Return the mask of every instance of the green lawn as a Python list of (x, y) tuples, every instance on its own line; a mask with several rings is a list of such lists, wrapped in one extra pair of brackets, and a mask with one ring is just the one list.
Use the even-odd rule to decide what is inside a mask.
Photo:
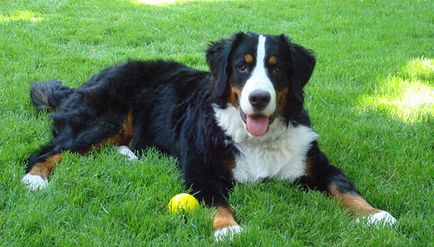
[(172, 59), (206, 70), (204, 50), (208, 41), (230, 36), (235, 31), (250, 31), (289, 35), (294, 41), (314, 50), (317, 55), (317, 68), (306, 90), (306, 104), (320, 138), (321, 145), (332, 161), (344, 170), (373, 205), (390, 211), (400, 222), (394, 228), (368, 227), (354, 222), (336, 201), (318, 192), (305, 192), (282, 181), (273, 181), (255, 185), (236, 185), (231, 198), (240, 222), (247, 231), (234, 240), (233, 246), (331, 245), (344, 246), (432, 246), (434, 225), (434, 11), (433, 1), (370, 1), (229, 1), (185, 2), (161, 5), (148, 5), (136, 0), (124, 1), (80, 0), (1, 0), (0, 8), (0, 246), (126, 245), (207, 246), (213, 243), (211, 224), (213, 211), (205, 208), (185, 216), (174, 216), (167, 213), (167, 204), (171, 196), (183, 191), (175, 160), (151, 150), (133, 164), (118, 156), (114, 147), (107, 147), (86, 157), (68, 153), (53, 174), (48, 189), (30, 193), (20, 182), (24, 169), (24, 159), (50, 138), (48, 113), (37, 113), (29, 103), (29, 86), (32, 81), (58, 78), (70, 86), (78, 86), (94, 73), (111, 64), (129, 59)]

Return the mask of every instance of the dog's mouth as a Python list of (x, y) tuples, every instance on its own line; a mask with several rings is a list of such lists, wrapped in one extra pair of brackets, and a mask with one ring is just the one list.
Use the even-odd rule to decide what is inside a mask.
[(262, 136), (267, 133), (268, 130), (274, 119), (274, 114), (270, 115), (272, 116), (267, 116), (259, 114), (255, 114), (249, 115), (245, 114), (242, 110), (240, 110), (240, 114), (243, 121), (246, 127), (247, 132), (253, 136), (257, 137)]

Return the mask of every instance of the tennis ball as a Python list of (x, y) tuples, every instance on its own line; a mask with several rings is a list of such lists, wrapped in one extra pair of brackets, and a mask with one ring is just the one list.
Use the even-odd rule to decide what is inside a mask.
[(195, 197), (187, 193), (180, 193), (171, 198), (169, 202), (168, 207), (169, 212), (175, 214), (177, 213), (191, 211), (195, 209), (199, 206), (199, 203)]

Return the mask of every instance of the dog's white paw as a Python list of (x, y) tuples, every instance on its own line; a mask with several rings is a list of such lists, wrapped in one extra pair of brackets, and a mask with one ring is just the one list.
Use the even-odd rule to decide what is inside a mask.
[(232, 241), (235, 235), (240, 234), (243, 230), (243, 228), (238, 225), (233, 225), (214, 231), (214, 237), (215, 241), (221, 241), (227, 239), (231, 241)]
[[(364, 217), (363, 221), (366, 220), (366, 223), (369, 225), (389, 225), (389, 226), (393, 225), (397, 223), (397, 220), (389, 213), (385, 211), (380, 211), (380, 212)], [(362, 222), (361, 221), (360, 219), (356, 219), (356, 223)]]
[(138, 160), (138, 157), (126, 146), (122, 145), (122, 146), (117, 147), (118, 151), (118, 153), (126, 157), (128, 161), (133, 161)]
[(48, 184), (48, 181), (40, 176), (36, 175), (26, 174), (21, 180), (21, 181), (28, 189), (33, 191), (45, 188)]

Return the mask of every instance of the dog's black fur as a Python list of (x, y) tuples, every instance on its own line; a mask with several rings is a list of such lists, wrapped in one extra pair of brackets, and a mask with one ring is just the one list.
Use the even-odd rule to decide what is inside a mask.
[(176, 62), (160, 61), (145, 62), (141, 61), (131, 61), (103, 70), (78, 89), (70, 89), (61, 85), (59, 81), (50, 82), (46, 84), (34, 84), (31, 91), (32, 101), (36, 108), (41, 109), (48, 106), (57, 107), (57, 111), (50, 117), (53, 121), (53, 140), (43, 149), (28, 161), (27, 172), (36, 164), (50, 156), (67, 150), (82, 153), (87, 152), (90, 148), (123, 131), (122, 126), (131, 108), (134, 119), (134, 134), (130, 144), (133, 150), (143, 150), (151, 146), (178, 157), (185, 179), (185, 185), (200, 193), (195, 194), (209, 205), (227, 203), (228, 193), (233, 183), (230, 172), (220, 166), (233, 156), (234, 148), (230, 145), (225, 144), (225, 136), (221, 128), (217, 126), (213, 115), (212, 104), (217, 102), (212, 95), (212, 85), (209, 73), (190, 68)]

